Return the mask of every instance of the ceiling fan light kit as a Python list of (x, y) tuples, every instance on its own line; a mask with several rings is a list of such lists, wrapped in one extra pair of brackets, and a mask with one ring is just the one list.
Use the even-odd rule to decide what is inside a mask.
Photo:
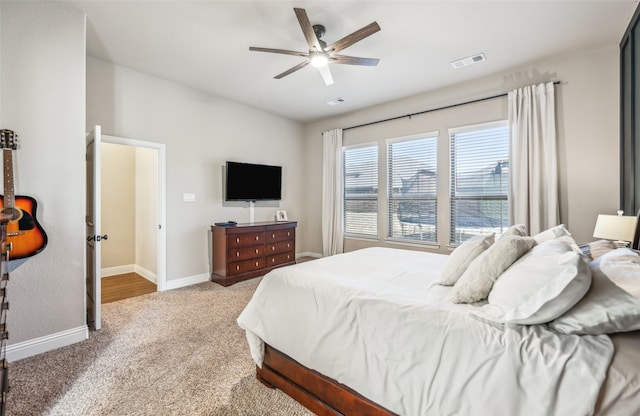
[(250, 47), (249, 50), (254, 51), (274, 53), (298, 56), (306, 58), (303, 62), (274, 77), (276, 79), (280, 79), (306, 66), (310, 63), (312, 66), (317, 67), (326, 85), (333, 85), (333, 78), (328, 65), (330, 63), (366, 66), (377, 66), (379, 59), (372, 58), (363, 58), (350, 56), (340, 55), (338, 53), (357, 42), (379, 31), (380, 27), (376, 21), (352, 33), (329, 45), (322, 38), (326, 30), (323, 25), (311, 25), (305, 10), (300, 8), (293, 8), (309, 48), (309, 52), (302, 52), (279, 49), (256, 47)]
[(320, 67), (328, 65), (329, 61), (328, 57), (323, 53), (317, 52), (311, 56), (310, 61), (311, 65), (315, 67)]

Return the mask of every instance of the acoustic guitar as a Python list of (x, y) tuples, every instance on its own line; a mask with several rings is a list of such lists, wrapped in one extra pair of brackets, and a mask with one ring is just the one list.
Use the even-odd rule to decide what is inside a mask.
[(17, 136), (12, 130), (2, 129), (0, 133), (0, 147), (3, 153), (4, 187), (4, 195), (0, 195), (0, 214), (3, 219), (8, 219), (8, 223), (6, 228), (7, 240), (10, 248), (9, 259), (14, 260), (30, 257), (40, 252), (47, 246), (47, 235), (36, 219), (37, 202), (34, 198), (27, 196), (15, 195), (14, 188), (13, 161), (13, 155), (12, 151), (17, 149)]

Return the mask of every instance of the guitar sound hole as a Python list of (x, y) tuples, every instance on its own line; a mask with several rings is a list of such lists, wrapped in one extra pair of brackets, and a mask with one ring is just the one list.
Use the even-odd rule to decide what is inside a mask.
[(10, 208), (4, 208), (2, 211), (3, 216), (6, 216), (10, 218), (9, 221), (14, 221), (19, 220), (22, 216), (22, 211), (16, 208), (12, 208), (8, 207)]

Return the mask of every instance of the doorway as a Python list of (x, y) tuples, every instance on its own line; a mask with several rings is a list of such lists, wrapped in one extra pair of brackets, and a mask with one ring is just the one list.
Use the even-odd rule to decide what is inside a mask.
[[(166, 193), (166, 148), (164, 144), (104, 135), (100, 126), (97, 126), (87, 134), (86, 150), (86, 194), (87, 198), (85, 222), (86, 226), (86, 296), (87, 324), (98, 331), (102, 326), (101, 312), (102, 296), (101, 290), (102, 260), (101, 252), (103, 243), (108, 242), (109, 233), (102, 233), (101, 194), (102, 180), (101, 158), (102, 142), (147, 149), (154, 149), (152, 160), (155, 172), (156, 190), (155, 196), (146, 195), (143, 199), (142, 203), (153, 208), (155, 200), (155, 212), (148, 232), (155, 235), (155, 255), (155, 263), (157, 290), (161, 291), (166, 290)], [(118, 205), (116, 209), (134, 210), (135, 201), (130, 203)]]
[[(95, 163), (88, 163), (87, 176), (88, 195), (92, 201), (87, 208), (94, 206), (99, 208), (90, 215), (92, 228), (96, 229), (99, 236), (88, 240), (93, 249), (88, 251), (87, 258), (92, 257), (91, 266), (95, 280), (91, 287), (106, 288), (106, 292), (89, 288), (89, 276), (87, 282), (89, 322), (93, 323), (94, 329), (100, 329), (99, 304), (166, 289), (166, 234), (164, 225), (166, 220), (166, 167), (165, 145), (156, 143), (100, 134), (100, 126), (96, 126), (88, 142), (94, 143), (95, 154), (91, 151), (86, 152)], [(91, 164), (96, 169), (88, 169)], [(94, 241), (100, 242), (99, 247)]]
[[(157, 143), (106, 135), (102, 135), (102, 174), (110, 176), (101, 178), (102, 208), (101, 228), (103, 234), (110, 235), (109, 227), (117, 231), (118, 235), (112, 233), (112, 240), (103, 242), (101, 256), (102, 277), (125, 275), (131, 273), (143, 278), (156, 285), (156, 290), (161, 291), (166, 289), (165, 232), (164, 227), (166, 215), (165, 183), (165, 145)], [(138, 282), (133, 284), (132, 291), (140, 290), (145, 284)]]
[(102, 303), (136, 296), (157, 290), (157, 249), (158, 149), (109, 142), (108, 137), (103, 136), (100, 153), (101, 161), (101, 230), (106, 237), (101, 242), (101, 265)]

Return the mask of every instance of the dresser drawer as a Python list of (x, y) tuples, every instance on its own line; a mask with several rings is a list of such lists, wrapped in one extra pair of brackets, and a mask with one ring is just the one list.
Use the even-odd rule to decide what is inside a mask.
[(233, 261), (249, 259), (257, 257), (261, 257), (265, 254), (263, 245), (254, 246), (235, 248), (230, 248), (228, 255), (228, 261), (233, 262)]
[(270, 222), (239, 224), (232, 226), (212, 225), (211, 230), (211, 243), (212, 248), (211, 259), (212, 266), (211, 273), (211, 280), (224, 286), (228, 286), (236, 282), (247, 279), (262, 276), (270, 270), (280, 267), (295, 264), (296, 232), (297, 223), (292, 221), (280, 222)]
[(265, 239), (265, 232), (252, 232), (250, 233), (245, 233), (229, 234), (227, 237), (227, 242), (229, 247), (240, 247), (252, 245), (263, 244)]
[(269, 243), (276, 242), (293, 239), (295, 235), (294, 229), (283, 229), (281, 230), (270, 230), (266, 232), (267, 242)]
[(293, 251), (295, 244), (291, 241), (282, 241), (284, 242), (273, 243), (267, 244), (265, 254), (268, 255), (277, 254), (286, 252)]
[(266, 258), (266, 267), (271, 267), (286, 263), (289, 263), (295, 261), (295, 256), (294, 252), (287, 252), (289, 253), (284, 253), (273, 255), (268, 255)]
[(234, 275), (253, 271), (261, 269), (265, 267), (265, 261), (263, 257), (253, 259), (234, 262), (230, 262), (228, 265), (227, 275)]

